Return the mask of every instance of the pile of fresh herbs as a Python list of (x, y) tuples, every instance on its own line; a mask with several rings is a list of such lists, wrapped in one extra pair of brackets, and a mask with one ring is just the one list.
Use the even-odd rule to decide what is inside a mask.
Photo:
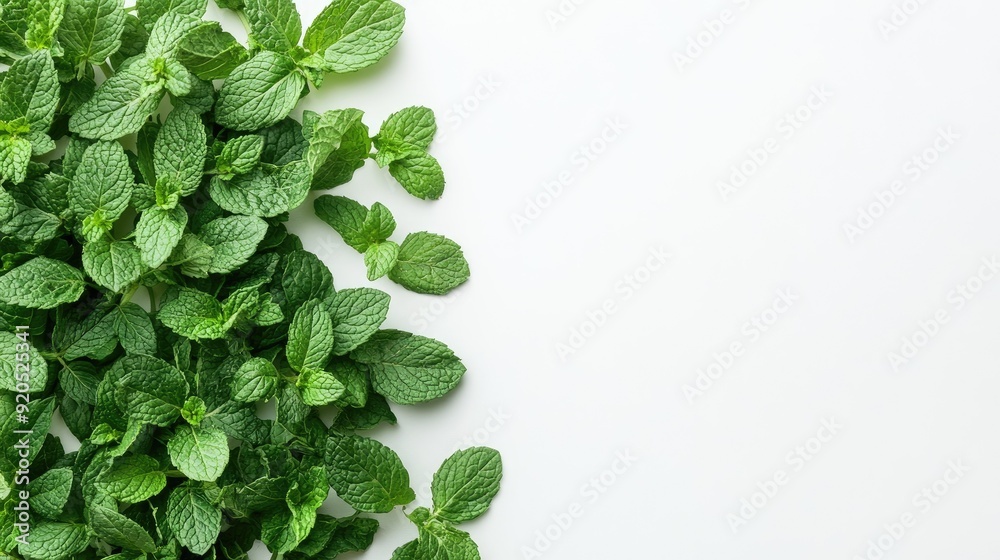
[[(249, 35), (247, 47), (215, 22), (205, 21), (206, 0), (142, 0), (127, 9), (120, 0), (0, 0), (0, 152), (0, 500), (0, 557), (40, 560), (243, 559), (258, 539), (279, 559), (328, 559), (370, 546), (379, 521), (365, 514), (384, 513), (415, 501), (408, 474), (396, 453), (362, 432), (396, 420), (389, 404), (408, 405), (442, 397), (458, 384), (466, 369), (449, 348), (435, 340), (383, 327), (390, 296), (369, 287), (336, 289), (329, 269), (285, 228), (289, 213), (315, 191), (345, 184), (371, 158), (408, 192), (424, 200), (441, 197), (445, 176), (428, 150), (436, 130), (433, 112), (419, 106), (398, 111), (373, 136), (355, 108), (289, 117), (299, 100), (331, 75), (353, 72), (378, 62), (401, 38), (405, 10), (391, 0), (335, 0), (304, 30), (292, 0), (216, 0), (241, 18)], [(470, 270), (459, 246), (443, 236), (420, 231), (390, 242), (396, 223), (388, 208), (324, 194), (315, 200), (315, 212), (363, 256), (371, 281), (384, 276), (415, 292), (444, 295), (467, 280)], [(502, 464), (496, 450), (475, 447), (450, 456), (432, 480), (433, 507), (411, 510), (418, 538), (396, 550), (393, 559), (478, 560), (477, 545), (456, 525), (483, 515), (499, 488)], [(317, 512), (332, 490), (357, 513), (339, 518)], [(70, 453), (48, 429), (57, 414), (80, 443)]]

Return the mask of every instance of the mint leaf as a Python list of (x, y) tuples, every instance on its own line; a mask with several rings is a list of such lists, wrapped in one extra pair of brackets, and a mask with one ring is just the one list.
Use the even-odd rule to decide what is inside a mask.
[(228, 182), (217, 176), (210, 183), (209, 194), (214, 202), (227, 211), (252, 216), (275, 217), (296, 207), (304, 201), (309, 192), (310, 176), (307, 164), (302, 161), (296, 161), (282, 167), (268, 166), (260, 166), (246, 174), (238, 175)]
[(70, 208), (81, 222), (84, 235), (91, 240), (99, 239), (111, 230), (114, 223), (127, 208), (133, 194), (133, 175), (126, 155), (121, 145), (116, 142), (97, 142), (88, 147), (84, 152), (69, 189)]
[(320, 171), (330, 155), (340, 149), (343, 138), (352, 127), (360, 122), (364, 112), (356, 109), (329, 111), (321, 115), (313, 115), (310, 119), (306, 120), (303, 129), (303, 135), (309, 143), (305, 158), (314, 174)]
[(311, 406), (323, 406), (338, 400), (344, 395), (346, 388), (333, 374), (322, 370), (307, 368), (303, 370), (296, 384), (300, 390), (303, 402)]
[(97, 536), (112, 545), (119, 546), (129, 550), (136, 550), (149, 553), (156, 551), (156, 546), (148, 532), (137, 523), (118, 512), (101, 505), (91, 505), (88, 510), (90, 525)]
[(71, 0), (67, 3), (65, 13), (58, 34), (59, 42), (64, 51), (63, 59), (69, 63), (78, 77), (84, 74), (87, 64), (101, 64), (121, 46), (121, 38), (125, 28), (125, 13), (122, 3), (117, 0)]
[(448, 524), (433, 520), (419, 527), (420, 534), (415, 552), (414, 558), (431, 558), (445, 560), (481, 560), (478, 547), (468, 534), (455, 528)]
[(437, 160), (428, 154), (421, 154), (417, 155), (410, 155), (404, 158), (396, 160), (389, 164), (389, 172), (410, 194), (418, 198), (436, 200), (443, 194), (445, 183), (443, 172)]
[(393, 162), (407, 157), (426, 153), (437, 131), (437, 127), (433, 111), (425, 107), (410, 107), (390, 115), (383, 123), (378, 134), (373, 140), (374, 144), (378, 151), (374, 158), (379, 167), (385, 167)]
[(30, 505), (33, 510), (43, 516), (54, 519), (60, 515), (69, 497), (72, 488), (73, 476), (72, 469), (65, 467), (49, 470), (31, 481), (28, 488), (31, 499)]
[(206, 293), (191, 289), (182, 289), (175, 298), (164, 304), (157, 314), (158, 319), (166, 326), (179, 335), (193, 340), (222, 338), (228, 329), (223, 316), (222, 304), (214, 297)]
[(180, 43), (177, 53), (177, 59), (202, 80), (224, 79), (238, 66), (250, 58), (246, 48), (242, 45), (229, 33), (224, 31), (217, 22), (204, 22), (188, 33)]
[(259, 357), (248, 360), (241, 366), (234, 375), (232, 396), (233, 400), (240, 402), (255, 402), (261, 400), (268, 400), (274, 396), (278, 381), (278, 371), (270, 361)]
[(206, 496), (204, 491), (191, 484), (182, 484), (171, 492), (167, 505), (166, 523), (180, 544), (195, 554), (203, 555), (212, 547), (219, 535), (221, 529), (222, 513)]
[(120, 502), (132, 504), (141, 502), (159, 494), (165, 487), (167, 483), (167, 477), (157, 461), (151, 457), (143, 455), (132, 455), (117, 458), (109, 469), (102, 472), (98, 480), (98, 484), (104, 492)]
[(166, 362), (150, 356), (135, 355), (121, 358), (117, 364), (127, 373), (120, 379), (116, 395), (116, 399), (127, 413), (130, 420), (161, 426), (168, 426), (180, 416), (181, 408), (187, 396), (188, 386), (183, 373)]
[(262, 218), (249, 216), (231, 216), (214, 220), (204, 225), (199, 232), (199, 237), (202, 241), (213, 249), (208, 271), (210, 273), (228, 273), (245, 264), (256, 251), (259, 244), (267, 233), (268, 225)]
[(167, 442), (167, 448), (172, 463), (189, 478), (197, 481), (212, 482), (220, 477), (228, 462), (229, 458), (229, 451), (226, 435), (217, 428), (201, 426), (178, 425), (174, 434)]
[(244, 12), (250, 25), (250, 38), (252, 45), (256, 45), (265, 50), (289, 54), (297, 47), (302, 31), (300, 17), (292, 0), (245, 0)]
[(26, 45), (32, 50), (51, 49), (57, 55), (62, 53), (60, 45), (53, 43), (56, 32), (59, 27), (64, 15), (66, 0), (30, 0), (29, 4), (32, 16), (29, 20), (25, 38)]
[(442, 295), (448, 293), (468, 280), (470, 274), (469, 266), (459, 245), (443, 236), (425, 232), (409, 234), (401, 245), (396, 265), (389, 273), (390, 279), (412, 291), (429, 294)]
[(340, 497), (357, 510), (372, 513), (383, 513), (391, 511), (394, 507), (408, 504), (416, 498), (409, 484), (409, 476), (397, 454), (387, 447), (372, 439), (351, 435), (331, 435), (326, 442), (326, 467), (330, 484)]
[(235, 130), (245, 131), (260, 129), (274, 124), (289, 115), (297, 102), (305, 84), (305, 79), (297, 70), (295, 62), (289, 56), (264, 50), (248, 61), (236, 67), (225, 81), (221, 89), (216, 109), (216, 120), (222, 125)]
[(350, 354), (351, 359), (368, 366), (372, 379), (372, 384), (375, 390), (396, 404), (413, 404), (438, 398), (450, 392), (458, 383), (467, 369), (447, 346), (435, 340), (399, 331), (385, 330), (377, 333)]
[(200, 185), (207, 155), (207, 136), (205, 127), (200, 116), (190, 109), (175, 109), (166, 120), (157, 135), (153, 150), (153, 161), (158, 184), (164, 181), (170, 181), (178, 189), (181, 196), (191, 195)]
[(99, 285), (117, 293), (136, 282), (141, 274), (143, 269), (140, 252), (131, 241), (112, 241), (98, 240), (86, 244), (83, 250), (82, 259), (85, 272)]
[(329, 269), (315, 254), (304, 251), (295, 251), (287, 255), (286, 262), (280, 281), (289, 309), (297, 309), (310, 300), (326, 300), (334, 293), (333, 277)]
[(91, 99), (83, 104), (69, 119), (69, 129), (85, 138), (104, 140), (112, 140), (138, 131), (146, 120), (157, 108), (164, 95), (164, 89), (158, 81), (149, 81), (153, 78), (143, 64), (135, 63), (128, 66), (101, 84)]
[(318, 300), (310, 300), (297, 309), (294, 315), (288, 330), (288, 343), (286, 347), (286, 354), (290, 367), (301, 373), (307, 369), (321, 369), (329, 357), (334, 345), (334, 339), (332, 319), (330, 315)]
[(364, 260), (367, 270), (367, 276), (370, 281), (374, 281), (388, 274), (392, 268), (396, 265), (400, 248), (399, 245), (391, 241), (385, 241), (371, 244), (364, 254)]
[(156, 353), (156, 336), (153, 325), (148, 313), (136, 303), (124, 303), (114, 309), (114, 329), (125, 351), (130, 354), (143, 354), (152, 355)]
[(50, 309), (65, 303), (75, 302), (83, 293), (85, 285), (83, 273), (68, 264), (45, 257), (36, 257), (15, 268), (0, 278), (0, 302), (36, 309)]
[(370, 288), (343, 289), (335, 294), (330, 305), (334, 339), (333, 354), (338, 356), (347, 354), (365, 342), (376, 333), (387, 317), (390, 300), (389, 294)]
[(224, 178), (230, 179), (235, 175), (248, 173), (259, 163), (264, 146), (264, 138), (259, 135), (245, 135), (226, 142), (220, 154), (216, 159), (216, 167), (219, 173), (228, 176)]
[(459, 451), (446, 460), (434, 476), (431, 486), (434, 506), (433, 516), (454, 523), (469, 521), (483, 515), (498, 492), (502, 474), (502, 463), (499, 453), (494, 449), (483, 447), (477, 447)]
[(306, 49), (321, 56), (322, 69), (338, 73), (352, 72), (376, 63), (394, 47), (400, 38), (405, 18), (403, 7), (389, 0), (335, 0), (320, 13), (306, 32), (303, 43)]
[(19, 550), (21, 554), (34, 560), (59, 560), (73, 557), (82, 552), (88, 547), (90, 540), (90, 533), (85, 525), (73, 523), (64, 523), (43, 521), (32, 527), (27, 545), (20, 545)]
[(154, 207), (143, 212), (135, 229), (135, 244), (139, 248), (143, 263), (152, 268), (158, 267), (165, 262), (182, 237), (188, 220), (188, 216), (184, 209), (180, 207), (169, 209)]
[(16, 60), (8, 69), (0, 86), (0, 120), (10, 124), (16, 123), (27, 127), (26, 132), (47, 133), (52, 123), (58, 102), (59, 83), (52, 57), (48, 51), (41, 51)]
[(28, 165), (32, 152), (32, 146), (30, 141), (22, 137), (0, 135), (0, 182), (10, 181), (15, 184), (23, 182), (26, 177)]
[(177, 14), (191, 16), (199, 19), (205, 15), (207, 7), (207, 0), (137, 0), (136, 6), (139, 19), (147, 31), (151, 31), (155, 24), (169, 11)]
[(365, 232), (364, 226), (368, 211), (363, 205), (349, 198), (328, 195), (324, 195), (317, 198), (314, 202), (314, 209), (317, 216), (333, 228), (343, 238), (344, 242), (359, 252), (364, 253), (371, 243)]

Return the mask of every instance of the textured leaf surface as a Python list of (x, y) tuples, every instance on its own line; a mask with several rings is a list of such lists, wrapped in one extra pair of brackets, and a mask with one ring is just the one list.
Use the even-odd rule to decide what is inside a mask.
[(467, 369), (447, 346), (433, 339), (399, 331), (387, 330), (378, 332), (365, 343), (351, 353), (351, 358), (368, 366), (372, 377), (372, 384), (376, 391), (398, 404), (413, 404), (438, 398), (451, 391), (458, 383)]
[(336, 293), (331, 304), (331, 315), (333, 322), (334, 345), (333, 350), (334, 355), (343, 355), (353, 350), (366, 341), (376, 332), (385, 320), (389, 311), (390, 296), (383, 292), (369, 288), (344, 289)]
[(12, 270), (0, 278), (0, 301), (10, 304), (39, 309), (51, 309), (61, 304), (75, 302), (82, 294), (85, 286), (83, 272), (65, 263), (44, 257), (37, 257)]
[(325, 69), (339, 73), (352, 72), (376, 63), (395, 46), (401, 36), (405, 18), (403, 7), (389, 0), (335, 0), (320, 13), (306, 32), (303, 43), (306, 49), (322, 55)]
[(221, 528), (222, 512), (212, 504), (201, 489), (189, 484), (185, 484), (178, 487), (171, 492), (167, 505), (167, 524), (181, 545), (195, 554), (202, 555), (208, 551), (217, 539)]
[(229, 450), (226, 436), (221, 430), (211, 427), (195, 427), (187, 425), (179, 425), (167, 444), (169, 456), (172, 462), (178, 469), (192, 480), (210, 482), (215, 481), (221, 475), (229, 460)]
[(146, 500), (160, 493), (166, 486), (167, 478), (157, 461), (151, 457), (143, 455), (131, 455), (117, 458), (109, 469), (103, 472), (99, 480), (102, 489), (115, 499), (124, 503), (138, 503)]
[(454, 523), (469, 521), (483, 514), (489, 507), (498, 492), (502, 475), (502, 464), (500, 454), (494, 449), (483, 447), (477, 447), (459, 451), (447, 459), (435, 475), (432, 482), (432, 492), (435, 516)]
[(236, 67), (223, 84), (216, 110), (216, 119), (222, 125), (235, 130), (255, 130), (273, 125), (288, 115), (296, 104), (305, 84), (305, 78), (297, 71), (295, 62), (287, 56), (269, 51), (263, 51), (248, 61)]
[(389, 278), (410, 290), (420, 293), (439, 295), (445, 294), (467, 281), (470, 274), (469, 266), (459, 245), (443, 236), (425, 232), (409, 234), (401, 245), (395, 267), (389, 273)]
[(327, 440), (326, 453), (327, 474), (331, 485), (340, 497), (357, 510), (374, 513), (382, 513), (390, 511), (396, 506), (408, 504), (416, 498), (409, 484), (409, 476), (397, 454), (387, 447), (372, 439), (350, 435), (333, 435)]

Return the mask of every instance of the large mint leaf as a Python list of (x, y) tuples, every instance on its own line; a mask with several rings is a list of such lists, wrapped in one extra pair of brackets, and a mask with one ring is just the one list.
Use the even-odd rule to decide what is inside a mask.
[(64, 51), (64, 60), (68, 61), (80, 77), (88, 64), (101, 64), (121, 46), (121, 37), (125, 27), (125, 12), (122, 0), (72, 0), (67, 3), (66, 10), (58, 34), (59, 42)]
[(58, 78), (51, 55), (48, 51), (40, 51), (15, 61), (7, 71), (0, 86), (0, 120), (9, 123), (21, 122), (28, 127), (27, 131), (46, 133), (52, 123), (58, 101), (59, 87)]
[(390, 512), (394, 507), (408, 504), (416, 498), (409, 484), (409, 476), (398, 455), (392, 450), (375, 440), (353, 435), (332, 435), (327, 439), (326, 452), (327, 474), (330, 484), (340, 497), (357, 510), (372, 513)]
[(158, 267), (165, 262), (182, 237), (189, 217), (182, 207), (175, 207), (170, 210), (154, 207), (143, 212), (135, 229), (135, 242), (141, 253), (142, 261), (148, 266), (152, 268)]
[(85, 272), (99, 285), (115, 292), (120, 292), (137, 281), (143, 270), (140, 252), (131, 241), (113, 241), (99, 240), (85, 244), (82, 255), (82, 260)]
[(152, 76), (145, 64), (135, 62), (102, 83), (92, 98), (81, 106), (70, 118), (69, 124), (70, 130), (86, 138), (105, 140), (112, 140), (138, 131), (153, 112), (157, 109), (164, 94), (163, 84)]
[(286, 348), (286, 353), (289, 365), (298, 372), (303, 372), (308, 369), (321, 369), (325, 364), (334, 346), (334, 339), (332, 319), (329, 313), (318, 300), (311, 300), (302, 305), (295, 313), (288, 330), (288, 342)]
[(109, 469), (103, 471), (98, 479), (98, 485), (112, 497), (120, 502), (132, 504), (141, 502), (159, 494), (165, 488), (167, 481), (166, 475), (157, 460), (145, 455), (130, 455), (117, 458)]
[(188, 386), (182, 372), (163, 360), (149, 356), (133, 355), (119, 359), (119, 365), (127, 372), (120, 381), (116, 394), (116, 399), (126, 411), (130, 420), (160, 426), (169, 426), (179, 417), (188, 392)]
[(174, 434), (167, 442), (168, 451), (171, 461), (178, 469), (192, 480), (208, 482), (216, 481), (221, 475), (229, 460), (229, 450), (226, 435), (219, 429), (212, 427), (196, 427), (184, 424), (177, 426)]
[(445, 294), (467, 281), (470, 274), (469, 266), (459, 245), (443, 236), (425, 232), (409, 234), (401, 245), (395, 267), (389, 273), (389, 278), (410, 290), (420, 293), (439, 295)]
[(207, 155), (207, 134), (201, 117), (191, 109), (175, 109), (169, 115), (157, 135), (153, 150), (153, 160), (157, 182), (171, 181), (181, 196), (187, 196), (193, 193), (200, 185)]
[(90, 521), (90, 526), (99, 538), (112, 545), (119, 546), (129, 550), (135, 550), (150, 553), (156, 551), (156, 546), (148, 532), (144, 529), (139, 524), (118, 512), (102, 505), (92, 505), (87, 511)]
[(502, 473), (502, 463), (500, 455), (496, 450), (484, 447), (477, 447), (459, 451), (448, 458), (434, 476), (432, 483), (432, 492), (435, 517), (455, 523), (469, 521), (478, 517), (486, 511), (499, 490)]
[(438, 398), (450, 392), (458, 383), (467, 369), (448, 347), (436, 340), (399, 331), (387, 330), (377, 333), (350, 354), (352, 359), (368, 366), (371, 374), (373, 389), (397, 404), (413, 404)]
[(178, 59), (197, 76), (204, 80), (225, 79), (238, 66), (250, 58), (247, 50), (229, 33), (223, 30), (217, 22), (205, 22), (187, 34), (179, 46), (177, 54)]
[(222, 513), (206, 496), (203, 490), (192, 484), (183, 484), (172, 491), (167, 503), (166, 523), (180, 544), (195, 554), (204, 555), (215, 542), (219, 535), (221, 527)]
[(124, 150), (118, 142), (96, 142), (88, 147), (84, 152), (69, 189), (70, 207), (74, 213), (83, 224), (83, 233), (92, 239), (98, 238), (111, 229), (112, 224), (126, 209), (133, 194), (134, 177)]
[(336, 293), (330, 305), (334, 338), (333, 355), (344, 355), (366, 342), (379, 328), (387, 317), (390, 300), (389, 294), (371, 288), (344, 289)]
[(305, 85), (305, 79), (298, 71), (294, 60), (285, 55), (264, 50), (248, 61), (236, 67), (225, 81), (221, 89), (216, 109), (216, 121), (231, 129), (244, 131), (255, 130), (273, 125), (287, 116), (295, 106)]
[(27, 546), (20, 545), (19, 550), (21, 554), (34, 560), (60, 560), (74, 557), (88, 548), (91, 536), (87, 526), (82, 524), (43, 521), (31, 528)]
[(268, 225), (262, 218), (250, 216), (229, 216), (214, 220), (202, 226), (198, 234), (200, 239), (213, 249), (208, 271), (210, 273), (228, 273), (245, 264), (256, 251), (258, 246), (267, 233)]
[(403, 6), (389, 0), (334, 0), (313, 22), (306, 32), (303, 43), (305, 48), (321, 57), (323, 69), (339, 73), (353, 72), (376, 63), (396, 45), (402, 33), (405, 17)]
[(245, 0), (244, 12), (250, 25), (250, 41), (265, 50), (290, 54), (297, 46), (302, 33), (300, 17), (292, 0)]
[(237, 176), (227, 182), (217, 176), (210, 182), (209, 193), (212, 199), (222, 208), (230, 212), (252, 216), (273, 217), (293, 209), (300, 205), (308, 195), (311, 176), (307, 164), (302, 161), (296, 161), (281, 167), (269, 166), (259, 166), (249, 173)]
[(11, 270), (0, 278), (0, 302), (36, 309), (50, 309), (65, 303), (71, 303), (77, 301), (83, 293), (85, 285), (83, 272), (63, 262), (44, 257), (37, 257)]
[(176, 297), (163, 305), (157, 316), (163, 324), (181, 336), (192, 339), (214, 339), (221, 338), (228, 329), (225, 323), (222, 305), (216, 298), (206, 293), (191, 289), (182, 289)]

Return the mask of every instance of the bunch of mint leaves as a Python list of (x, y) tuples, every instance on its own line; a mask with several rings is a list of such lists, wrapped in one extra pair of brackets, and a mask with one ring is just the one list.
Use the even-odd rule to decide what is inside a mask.
[[(379, 524), (370, 514), (387, 513), (416, 499), (398, 453), (363, 433), (397, 421), (391, 407), (441, 398), (457, 386), (467, 369), (446, 344), (384, 326), (390, 295), (368, 287), (335, 289), (331, 271), (285, 227), (290, 213), (311, 194), (347, 183), (369, 158), (388, 171), (404, 190), (421, 199), (439, 199), (446, 183), (440, 165), (428, 151), (436, 131), (434, 114), (426, 108), (410, 107), (391, 115), (373, 136), (357, 108), (290, 116), (300, 99), (333, 75), (354, 72), (377, 62), (398, 43), (405, 19), (403, 7), (389, 0), (334, 0), (305, 30), (292, 0), (215, 0), (221, 8), (235, 11), (248, 31), (248, 46), (205, 16), (208, 0), (142, 0), (127, 8), (121, 0), (0, 0), (0, 138), (0, 522), (0, 560), (118, 560), (245, 559), (258, 539), (278, 558), (327, 560), (370, 547)], [(385, 277), (416, 293), (446, 294), (469, 279), (469, 265), (457, 243), (431, 232), (412, 232), (397, 244), (393, 214), (381, 203), (368, 208), (346, 197), (323, 195), (315, 199), (315, 212), (362, 256), (370, 280)], [(432, 478), (432, 505), (408, 512), (418, 536), (393, 554), (393, 560), (479, 560), (478, 546), (458, 525), (483, 515), (498, 492), (502, 473), (501, 456), (493, 449), (478, 446), (452, 454)], [(57, 414), (79, 442), (78, 450), (69, 453), (49, 429)], [(332, 489), (355, 513), (342, 518), (318, 513)]]

